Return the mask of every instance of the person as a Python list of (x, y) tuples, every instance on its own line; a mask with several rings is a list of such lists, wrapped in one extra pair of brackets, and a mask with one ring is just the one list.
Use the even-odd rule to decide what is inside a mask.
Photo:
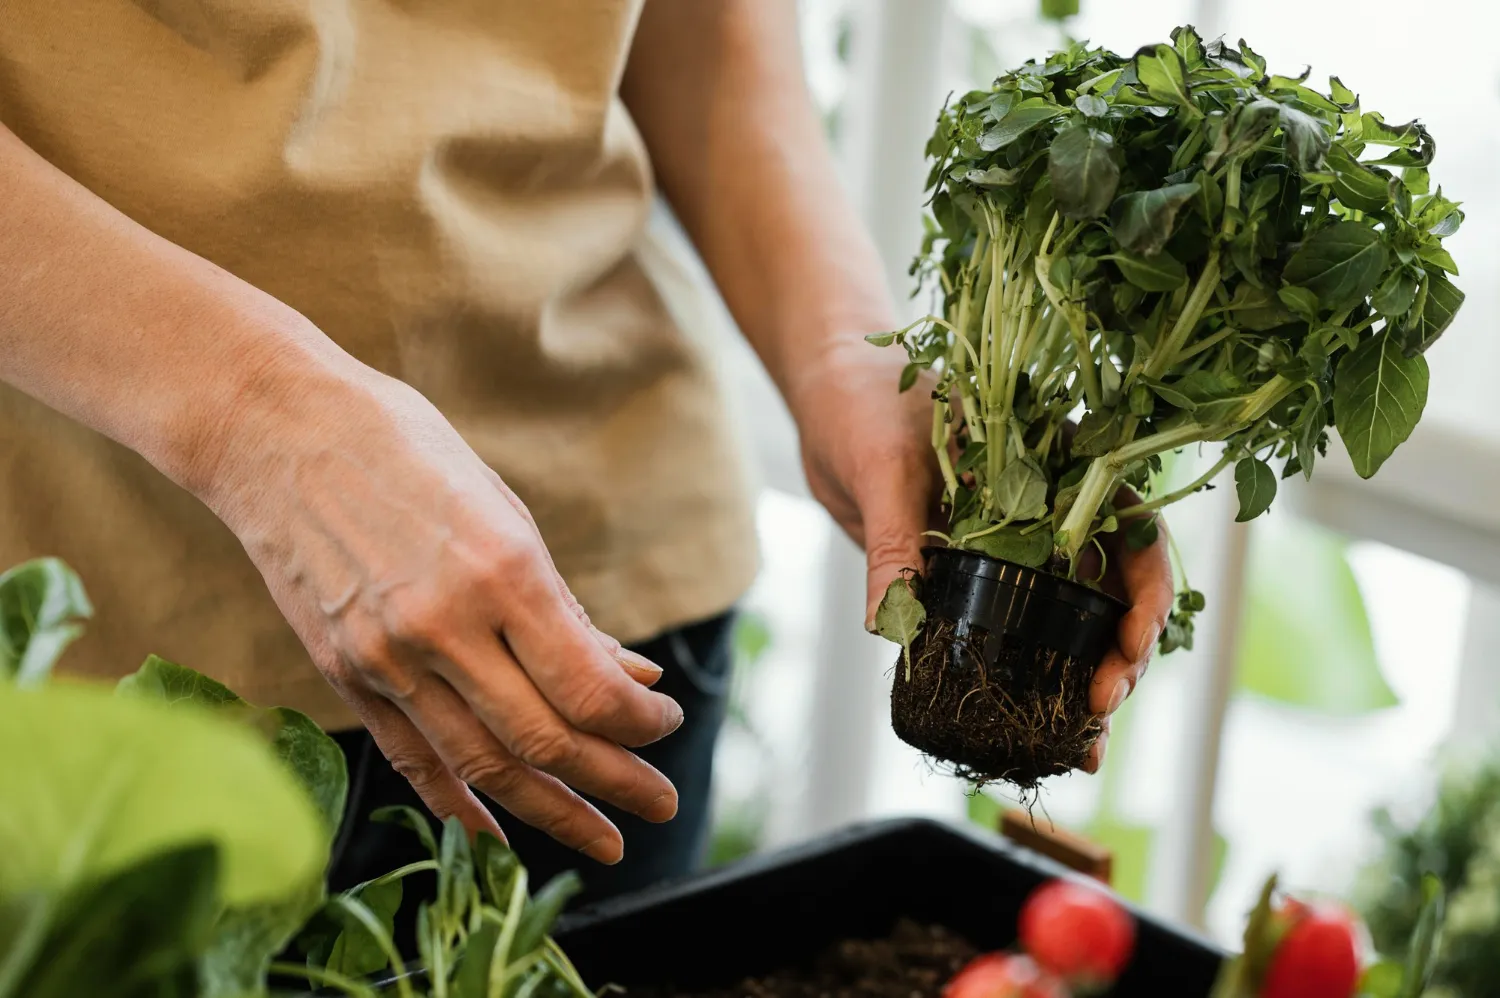
[[(796, 420), (810, 489), (868, 556), (868, 609), (901, 569), (915, 566), (936, 493), (926, 392), (895, 393), (900, 359), (862, 340), (897, 323), (879, 258), (844, 194), (803, 78), (793, 0), (435, 0), (407, 5), (358, 0), (12, 0), (0, 7), (0, 502), (0, 559), (56, 554), (78, 567), (100, 610), (68, 664), (76, 674), (115, 677), (152, 651), (208, 672), (255, 702), (296, 706), (336, 733), (350, 758), (355, 788), (333, 875), (343, 886), (392, 868), (394, 834), (363, 819), (380, 804), (420, 801), (433, 815), (509, 836), (532, 867), (596, 859), (585, 878), (598, 893), (628, 889), (690, 868), (703, 843), (712, 745), (721, 716), (729, 613), (756, 572), (754, 531), (741, 470), (704, 348), (675, 323), (641, 261), (643, 229), (656, 190), (670, 203)], [(1171, 600), (1170, 569), (1162, 548), (1117, 553), (1134, 604), (1095, 683), (1095, 709), (1113, 711), (1141, 675)]]

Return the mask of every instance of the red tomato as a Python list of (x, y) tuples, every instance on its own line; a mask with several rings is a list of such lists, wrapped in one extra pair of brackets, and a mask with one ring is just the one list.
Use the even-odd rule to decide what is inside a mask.
[(1023, 955), (996, 952), (979, 956), (973, 960), (948, 982), (943, 992), (943, 998), (1068, 998), (1068, 992), (1061, 982), (1045, 973), (1034, 961)]
[(1097, 987), (1113, 983), (1130, 959), (1135, 941), (1134, 918), (1104, 890), (1060, 880), (1042, 885), (1028, 898), (1020, 913), (1019, 932), (1022, 945), (1041, 966), (1075, 986)]
[(1358, 927), (1352, 915), (1337, 905), (1290, 902), (1279, 913), (1289, 924), (1269, 963), (1259, 998), (1350, 998), (1355, 992), (1360, 976)]

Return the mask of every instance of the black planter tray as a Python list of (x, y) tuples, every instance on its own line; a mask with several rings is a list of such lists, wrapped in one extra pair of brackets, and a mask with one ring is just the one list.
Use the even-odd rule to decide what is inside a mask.
[[(589, 985), (705, 987), (732, 985), (744, 977), (799, 964), (842, 939), (883, 937), (901, 916), (946, 926), (984, 949), (1001, 949), (1014, 943), (1019, 906), (1032, 889), (1051, 877), (1078, 879), (1077, 873), (991, 833), (924, 819), (894, 819), (858, 825), (812, 842), (578, 910), (563, 917), (553, 934)], [(1208, 995), (1225, 952), (1207, 941), (1131, 908), (1139, 924), (1135, 956), (1111, 995), (1120, 998)]]

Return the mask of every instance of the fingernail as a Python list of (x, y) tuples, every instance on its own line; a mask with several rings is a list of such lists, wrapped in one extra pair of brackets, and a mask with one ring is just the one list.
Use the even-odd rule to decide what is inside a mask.
[(1158, 624), (1153, 624), (1144, 634), (1140, 645), (1137, 649), (1134, 661), (1138, 664), (1142, 663), (1150, 656), (1158, 641), (1162, 627)]
[(677, 813), (679, 804), (676, 793), (668, 791), (661, 794), (637, 812), (638, 816), (645, 820), (655, 823), (661, 823), (671, 820)]
[(642, 656), (627, 649), (621, 648), (616, 654), (616, 658), (625, 669), (633, 674), (641, 681), (649, 685), (660, 679), (664, 671), (661, 667)]
[(665, 737), (673, 733), (684, 724), (685, 716), (680, 705), (669, 699), (668, 716), (665, 730), (662, 737)]
[(1116, 712), (1130, 693), (1131, 689), (1130, 680), (1121, 678), (1117, 683), (1105, 712), (1107, 716)]
[(605, 865), (616, 865), (623, 857), (623, 843), (610, 836), (603, 836), (592, 841), (580, 850), (583, 854)]

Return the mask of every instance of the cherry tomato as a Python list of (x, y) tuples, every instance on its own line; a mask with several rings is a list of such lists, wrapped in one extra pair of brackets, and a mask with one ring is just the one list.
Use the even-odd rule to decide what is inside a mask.
[(1069, 993), (1062, 983), (1042, 970), (1032, 959), (1023, 955), (996, 952), (979, 956), (973, 960), (948, 982), (943, 992), (943, 998), (1069, 998)]
[(1359, 928), (1352, 915), (1338, 905), (1291, 902), (1282, 907), (1279, 915), (1288, 925), (1272, 957), (1262, 984), (1259, 998), (1349, 998), (1354, 995), (1360, 977)]
[(1019, 930), (1022, 946), (1041, 966), (1074, 986), (1096, 988), (1113, 983), (1132, 956), (1135, 938), (1134, 918), (1104, 890), (1060, 880), (1044, 884), (1029, 897), (1020, 914)]

